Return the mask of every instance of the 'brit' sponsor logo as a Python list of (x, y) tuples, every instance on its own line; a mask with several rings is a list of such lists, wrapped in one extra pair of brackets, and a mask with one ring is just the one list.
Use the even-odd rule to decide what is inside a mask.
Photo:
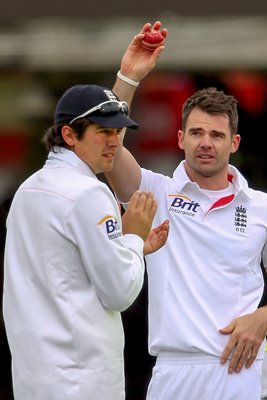
[(180, 194), (169, 194), (168, 196), (173, 198), (173, 199), (169, 208), (169, 212), (183, 214), (183, 215), (187, 215), (193, 217), (195, 216), (200, 206), (200, 204), (185, 196)]
[(104, 228), (108, 237), (110, 240), (115, 239), (122, 236), (122, 233), (118, 225), (118, 222), (115, 217), (111, 216), (113, 215), (108, 215), (99, 221), (97, 225), (100, 226), (100, 225), (104, 226)]

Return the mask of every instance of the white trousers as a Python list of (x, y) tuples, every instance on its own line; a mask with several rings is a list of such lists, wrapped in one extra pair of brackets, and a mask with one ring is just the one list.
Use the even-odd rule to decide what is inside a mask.
[(148, 389), (147, 400), (260, 400), (261, 394), (261, 381), (262, 361), (258, 360), (248, 369), (243, 368), (241, 372), (229, 374), (227, 370), (229, 363), (228, 361), (225, 365), (221, 365), (218, 357), (209, 356), (202, 354), (185, 354), (161, 353), (158, 357)]

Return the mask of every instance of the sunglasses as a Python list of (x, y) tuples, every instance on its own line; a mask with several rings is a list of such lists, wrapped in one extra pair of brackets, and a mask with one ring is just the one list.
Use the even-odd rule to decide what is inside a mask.
[(106, 115), (119, 112), (123, 112), (126, 116), (127, 114), (128, 116), (129, 110), (127, 102), (123, 101), (111, 100), (113, 101), (106, 101), (88, 110), (84, 113), (76, 117), (69, 122), (69, 124), (71, 124), (78, 119), (85, 117), (90, 114), (94, 113), (95, 111), (99, 111), (101, 114)]

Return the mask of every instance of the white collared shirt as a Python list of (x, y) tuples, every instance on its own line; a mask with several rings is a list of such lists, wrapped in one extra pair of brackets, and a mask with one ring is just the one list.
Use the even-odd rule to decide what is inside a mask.
[(99, 181), (87, 165), (71, 151), (61, 148), (58, 153), (51, 152), (44, 167), (29, 178), (20, 186), (14, 198), (7, 221), (7, 236), (5, 253), (4, 308), (4, 316), (12, 357), (13, 382), (16, 400), (101, 400), (105, 399), (124, 400), (123, 354), (124, 338), (120, 312), (130, 306), (142, 288), (144, 273), (143, 240), (135, 235), (122, 235), (121, 219), (117, 203), (107, 185)]
[[(140, 189), (152, 191), (158, 203), (158, 208), (154, 223), (158, 224), (168, 217), (170, 221), (170, 231), (167, 243), (163, 248), (147, 257), (149, 284), (149, 347), (151, 354), (156, 355), (161, 351), (198, 352), (220, 356), (229, 338), (220, 334), (217, 330), (226, 326), (236, 317), (252, 312), (257, 308), (263, 292), (263, 279), (260, 264), (262, 255), (263, 263), (267, 266), (266, 236), (267, 232), (267, 197), (265, 193), (248, 188), (247, 182), (234, 166), (230, 166), (229, 171), (233, 185), (233, 192), (211, 205), (209, 196), (202, 191), (196, 183), (191, 182), (186, 173), (183, 161), (175, 171), (172, 178), (143, 169)], [(263, 353), (259, 352), (258, 358), (262, 358)]]

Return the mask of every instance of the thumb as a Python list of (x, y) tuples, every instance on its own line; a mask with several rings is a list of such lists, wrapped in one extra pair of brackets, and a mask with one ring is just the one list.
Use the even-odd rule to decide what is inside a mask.
[(233, 321), (225, 327), (224, 328), (220, 328), (219, 331), (220, 333), (224, 335), (228, 335), (232, 333), (234, 331), (236, 323), (235, 324), (235, 320)]

